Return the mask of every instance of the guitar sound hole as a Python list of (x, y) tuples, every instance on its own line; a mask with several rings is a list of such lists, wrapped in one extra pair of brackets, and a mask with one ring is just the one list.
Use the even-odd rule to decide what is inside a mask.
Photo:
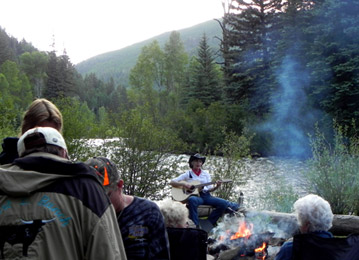
[(188, 189), (183, 189), (184, 194), (188, 195), (194, 192), (195, 188), (193, 185), (191, 188), (187, 190)]

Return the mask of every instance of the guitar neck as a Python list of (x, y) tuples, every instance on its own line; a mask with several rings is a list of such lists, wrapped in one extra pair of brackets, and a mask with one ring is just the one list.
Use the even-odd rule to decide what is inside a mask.
[[(214, 181), (210, 182), (201, 184), (193, 185), (195, 188), (201, 187), (213, 184), (217, 183), (215, 182), (217, 181)], [(226, 179), (221, 181), (223, 183), (233, 182), (231, 181), (233, 180)]]
[(207, 183), (200, 184), (196, 185), (192, 185), (196, 188), (197, 188), (205, 186), (211, 185), (217, 182), (209, 182)]

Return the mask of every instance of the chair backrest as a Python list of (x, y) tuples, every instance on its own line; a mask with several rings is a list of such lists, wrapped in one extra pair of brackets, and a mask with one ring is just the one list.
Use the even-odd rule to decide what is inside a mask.
[(325, 238), (312, 234), (299, 234), (294, 236), (293, 243), (293, 260), (359, 260), (359, 234), (352, 234), (347, 237), (343, 238)]
[(170, 248), (171, 260), (184, 260), (182, 259), (191, 260), (206, 260), (207, 248), (207, 241), (208, 235), (206, 231), (200, 229), (190, 228), (167, 228), (168, 237), (169, 237)]

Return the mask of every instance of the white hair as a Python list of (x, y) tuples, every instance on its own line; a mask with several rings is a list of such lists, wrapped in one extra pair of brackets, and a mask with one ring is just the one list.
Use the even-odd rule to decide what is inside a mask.
[(187, 225), (188, 218), (189, 214), (189, 212), (186, 206), (180, 202), (171, 200), (172, 199), (164, 199), (166, 200), (158, 201), (157, 203), (161, 211), (163, 216), (164, 216), (166, 227), (186, 227)]
[(332, 227), (333, 215), (330, 204), (325, 200), (319, 196), (314, 194), (310, 194), (297, 200), (294, 204), (294, 208), (297, 215), (298, 222), (300, 226), (308, 225), (308, 232), (321, 231), (328, 231)]

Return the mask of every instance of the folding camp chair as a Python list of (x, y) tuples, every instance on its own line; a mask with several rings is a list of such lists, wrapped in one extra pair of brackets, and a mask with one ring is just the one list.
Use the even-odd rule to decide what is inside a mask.
[(312, 234), (299, 234), (294, 236), (293, 241), (293, 260), (359, 260), (359, 234), (353, 234), (343, 238), (325, 238)]
[(190, 228), (167, 228), (168, 238), (169, 236), (170, 250), (171, 260), (206, 260), (207, 248), (207, 241), (208, 235), (206, 231), (200, 229)]

